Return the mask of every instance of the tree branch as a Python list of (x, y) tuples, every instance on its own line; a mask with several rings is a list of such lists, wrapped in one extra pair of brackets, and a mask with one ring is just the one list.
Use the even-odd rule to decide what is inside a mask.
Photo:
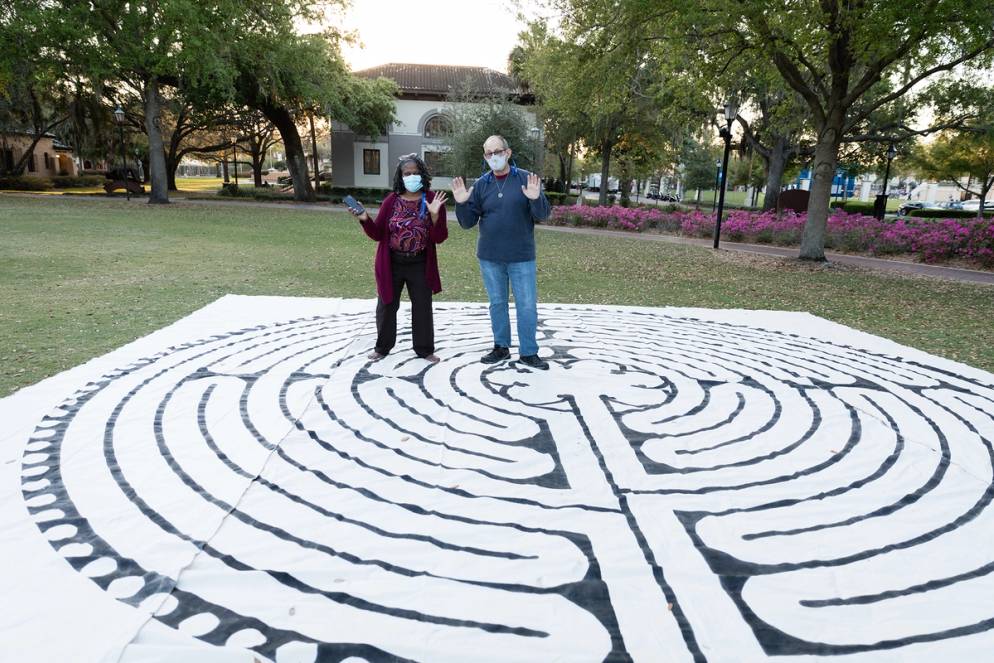
[(978, 47), (949, 62), (936, 66), (924, 71), (893, 92), (884, 96), (861, 111), (852, 118), (854, 122), (867, 118), (871, 113), (886, 104), (902, 96), (913, 87), (925, 79), (937, 73), (951, 70), (957, 66), (976, 57), (982, 53), (994, 47), (994, 38), (991, 38)]

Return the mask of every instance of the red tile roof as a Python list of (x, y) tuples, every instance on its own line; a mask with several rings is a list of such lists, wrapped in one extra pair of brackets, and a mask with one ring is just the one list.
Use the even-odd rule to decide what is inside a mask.
[(402, 96), (445, 96), (451, 93), (458, 93), (464, 89), (474, 95), (484, 96), (495, 95), (512, 95), (520, 98), (523, 92), (513, 78), (508, 75), (485, 67), (391, 63), (355, 72), (360, 76), (368, 78), (386, 77), (396, 82)]

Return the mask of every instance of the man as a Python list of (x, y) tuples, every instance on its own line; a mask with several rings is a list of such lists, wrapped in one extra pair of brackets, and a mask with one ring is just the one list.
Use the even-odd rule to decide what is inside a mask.
[(493, 135), (484, 142), (484, 158), (490, 169), (468, 191), (462, 178), (453, 178), (452, 191), (456, 204), (457, 220), (462, 228), (468, 229), (478, 224), (480, 229), (477, 250), (482, 278), (489, 297), (491, 323), (494, 337), (494, 348), (480, 360), (484, 363), (492, 364), (509, 358), (511, 336), (508, 305), (508, 283), (515, 299), (520, 362), (535, 369), (546, 370), (549, 364), (539, 358), (536, 338), (537, 318), (537, 296), (534, 221), (548, 218), (551, 206), (542, 191), (539, 176), (517, 168), (510, 163), (512, 152), (503, 136)]

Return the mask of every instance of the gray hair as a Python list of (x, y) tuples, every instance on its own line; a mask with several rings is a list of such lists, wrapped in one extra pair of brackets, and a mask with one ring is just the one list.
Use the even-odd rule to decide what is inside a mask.
[(498, 139), (502, 142), (503, 149), (509, 149), (509, 144), (503, 136), (495, 134), (490, 136), (485, 140), (484, 145), (492, 139)]

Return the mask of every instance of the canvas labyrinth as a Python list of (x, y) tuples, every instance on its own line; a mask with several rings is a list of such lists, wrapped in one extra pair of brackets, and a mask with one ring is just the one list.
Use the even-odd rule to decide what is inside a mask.
[(541, 305), (539, 341), (551, 370), (534, 371), (513, 361), (488, 366), (478, 362), (491, 343), (487, 309), (481, 304), (436, 303), (439, 364), (417, 359), (402, 328), (397, 350), (380, 362), (367, 359), (375, 334), (370, 301), (228, 297), (149, 337), (0, 401), (7, 430), (3, 441), (1, 623), (17, 660), (96, 660), (277, 661), (881, 661), (982, 660), (994, 647), (994, 376), (801, 313)]

